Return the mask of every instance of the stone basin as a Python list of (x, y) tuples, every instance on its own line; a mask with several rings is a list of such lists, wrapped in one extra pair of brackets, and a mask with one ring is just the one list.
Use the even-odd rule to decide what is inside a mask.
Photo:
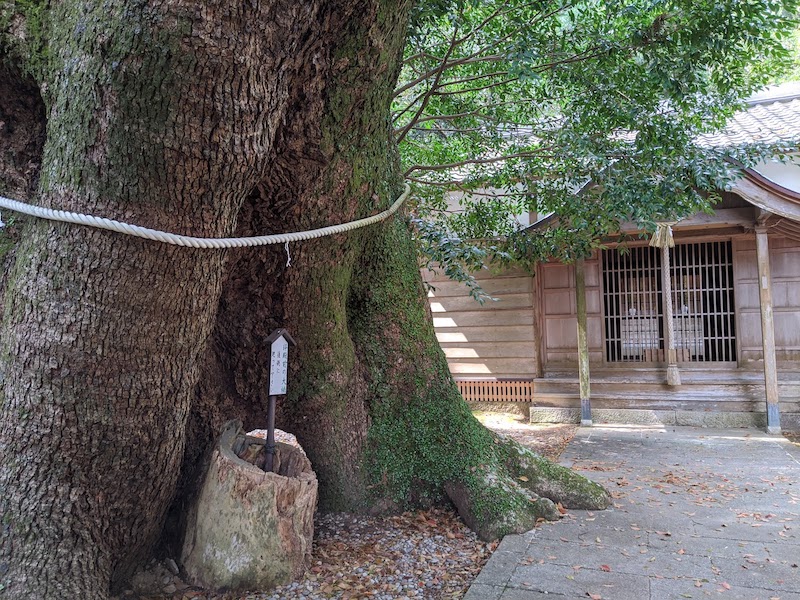
[(187, 535), (182, 552), (182, 561), (189, 583), (213, 590), (266, 590), (289, 582), (303, 575), (310, 560), (313, 535), (313, 519), (317, 501), (318, 484), (310, 462), (301, 448), (276, 441), (275, 472), (264, 472), (265, 439), (244, 434), (239, 421), (231, 421), (224, 427), (212, 455), (200, 493), (188, 517)]

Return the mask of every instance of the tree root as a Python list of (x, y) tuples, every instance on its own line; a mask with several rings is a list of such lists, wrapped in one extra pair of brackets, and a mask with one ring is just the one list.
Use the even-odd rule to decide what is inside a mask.
[(477, 467), (462, 480), (445, 482), (443, 488), (464, 521), (483, 541), (491, 541), (512, 533), (519, 533), (533, 529), (539, 520), (555, 521), (562, 516), (557, 503), (569, 508), (599, 510), (607, 508), (612, 500), (604, 488), (569, 469), (555, 464), (529, 450), (513, 440), (497, 435), (495, 450), (497, 460), (494, 465)]
[(611, 504), (611, 497), (605, 488), (570, 469), (556, 464), (526, 448), (514, 440), (498, 435), (500, 451), (505, 454), (503, 461), (508, 470), (518, 478), (522, 485), (534, 493), (545, 497), (567, 508), (591, 510), (603, 510)]

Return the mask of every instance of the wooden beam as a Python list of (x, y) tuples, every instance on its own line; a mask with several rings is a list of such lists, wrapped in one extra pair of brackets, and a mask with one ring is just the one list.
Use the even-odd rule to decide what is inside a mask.
[(541, 269), (538, 263), (534, 275), (530, 278), (531, 294), (531, 304), (533, 319), (532, 329), (533, 335), (534, 369), (535, 377), (542, 377), (544, 373), (543, 360), (544, 349), (542, 331), (542, 320), (541, 313), (542, 309), (541, 278)]
[(788, 219), (800, 222), (800, 201), (796, 193), (786, 190), (775, 184), (768, 185), (765, 179), (755, 181), (750, 176), (739, 179), (735, 184), (732, 191), (757, 207)]
[(587, 320), (584, 258), (579, 258), (575, 264), (575, 286), (576, 294), (578, 353), (579, 379), (579, 389), (581, 405), (581, 426), (592, 426), (590, 391), (589, 353), (587, 338)]
[(711, 214), (700, 212), (679, 221), (673, 228), (677, 229), (718, 227), (721, 226), (740, 226), (749, 228), (753, 226), (754, 222), (754, 211), (752, 207), (745, 207), (743, 208), (717, 209)]
[[(697, 213), (678, 222), (673, 226), (676, 234), (682, 230), (702, 230), (725, 227), (739, 227), (752, 228), (755, 222), (753, 206), (740, 208), (718, 209), (711, 214)], [(637, 223), (625, 221), (620, 224), (620, 232), (633, 234), (641, 231)]]
[(767, 433), (777, 434), (781, 432), (779, 408), (779, 402), (774, 330), (773, 310), (768, 239), (768, 228), (762, 225), (757, 225), (755, 229), (757, 258), (759, 279), (759, 289), (765, 385), (767, 408)]
[(775, 225), (772, 228), (774, 232), (782, 234), (795, 241), (800, 241), (800, 224), (785, 219), (783, 219)]

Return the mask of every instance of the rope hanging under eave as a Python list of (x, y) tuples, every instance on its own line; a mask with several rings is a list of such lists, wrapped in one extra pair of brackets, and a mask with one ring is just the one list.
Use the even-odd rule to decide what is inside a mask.
[(675, 244), (673, 236), (672, 227), (676, 222), (660, 222), (656, 224), (656, 229), (649, 243), (650, 247), (667, 248), (673, 248)]

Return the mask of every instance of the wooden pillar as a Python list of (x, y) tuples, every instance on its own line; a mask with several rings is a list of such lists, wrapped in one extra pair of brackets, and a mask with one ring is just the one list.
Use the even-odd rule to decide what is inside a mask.
[(666, 245), (661, 248), (662, 258), (662, 297), (665, 339), (665, 344), (667, 363), (667, 384), (671, 386), (679, 386), (681, 383), (677, 362), (675, 343), (673, 309), (671, 283), (669, 246)]
[(542, 356), (543, 352), (541, 326), (541, 301), (540, 286), (541, 268), (537, 263), (535, 275), (530, 280), (531, 284), (532, 310), (533, 326), (532, 324), (533, 338), (534, 366), (534, 377), (537, 378), (543, 377), (544, 372)]
[(671, 386), (677, 386), (681, 384), (676, 355), (670, 269), (670, 248), (674, 246), (671, 227), (672, 223), (658, 223), (656, 231), (650, 242), (651, 246), (660, 248), (661, 254), (662, 295), (663, 317), (664, 345), (667, 363), (667, 384)]
[(777, 369), (775, 346), (773, 310), (767, 227), (758, 224), (755, 228), (757, 257), (759, 280), (759, 290), (764, 368), (767, 410), (767, 432), (773, 434), (779, 434), (781, 430), (780, 423)]
[(579, 377), (579, 389), (581, 405), (581, 426), (592, 426), (590, 395), (589, 353), (587, 338), (587, 321), (585, 279), (585, 269), (584, 258), (579, 258), (575, 264), (575, 277), (577, 320), (578, 359)]

